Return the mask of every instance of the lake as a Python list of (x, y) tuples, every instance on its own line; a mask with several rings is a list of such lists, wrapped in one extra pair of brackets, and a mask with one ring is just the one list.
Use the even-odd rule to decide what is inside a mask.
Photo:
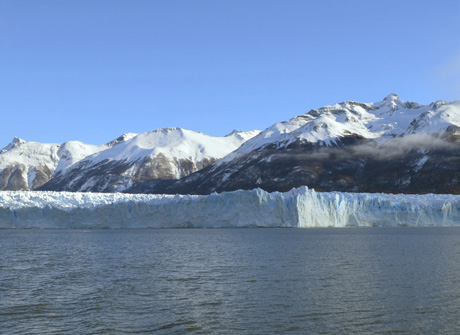
[(460, 227), (413, 228), (243, 229), (159, 229), (91, 230), (0, 230), (0, 333), (5, 334), (319, 334), (460, 334)]

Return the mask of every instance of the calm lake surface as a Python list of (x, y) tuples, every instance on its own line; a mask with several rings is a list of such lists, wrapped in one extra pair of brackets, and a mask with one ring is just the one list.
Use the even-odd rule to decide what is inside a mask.
[(460, 228), (359, 228), (331, 229), (239, 229), (89, 230), (0, 230), (0, 334), (290, 334), (460, 334)]

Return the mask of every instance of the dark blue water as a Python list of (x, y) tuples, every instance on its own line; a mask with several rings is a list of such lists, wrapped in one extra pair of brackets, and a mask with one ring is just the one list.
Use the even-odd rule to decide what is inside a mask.
[(123, 230), (0, 230), (0, 334), (299, 334), (460, 334), (460, 228), (359, 228), (355, 229), (241, 229)]

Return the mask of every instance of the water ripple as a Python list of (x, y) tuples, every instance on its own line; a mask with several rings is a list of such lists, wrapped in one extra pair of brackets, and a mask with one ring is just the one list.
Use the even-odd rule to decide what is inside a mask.
[(0, 256), (0, 330), (6, 334), (287, 334), (395, 334), (459, 334), (458, 320), (460, 312), (460, 229), (451, 228), (383, 228), (379, 229), (258, 229), (77, 231), (31, 230), (0, 231), (3, 252)]

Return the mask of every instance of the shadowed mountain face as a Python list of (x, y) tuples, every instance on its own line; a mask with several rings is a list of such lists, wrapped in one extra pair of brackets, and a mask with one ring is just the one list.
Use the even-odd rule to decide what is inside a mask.
[(165, 128), (142, 134), (127, 134), (102, 146), (90, 146), (77, 141), (61, 144), (40, 144), (16, 139), (0, 152), (0, 190), (22, 190), (33, 189), (60, 191), (205, 194), (242, 189), (262, 188), (267, 191), (287, 191), (294, 187), (307, 186), (318, 191), (374, 192), (397, 193), (443, 193), (460, 194), (460, 102), (439, 101), (428, 105), (401, 101), (397, 95), (391, 94), (378, 103), (363, 103), (348, 101), (317, 109), (273, 125), (262, 132), (246, 132), (235, 131), (224, 137), (213, 137), (179, 128)]
[(137, 184), (136, 191), (159, 193), (203, 194), (259, 187), (267, 191), (284, 191), (304, 185), (320, 191), (375, 192), (398, 193), (460, 193), (460, 102), (449, 103), (441, 101), (427, 105), (401, 101), (397, 95), (389, 95), (381, 102), (365, 104), (353, 102), (346, 102), (318, 109), (274, 125), (242, 145), (239, 149), (205, 169), (167, 185)]
[[(286, 191), (294, 187), (305, 185), (318, 191), (374, 192), (393, 193), (439, 193), (460, 194), (460, 141), (453, 139), (447, 143), (436, 143), (431, 146), (409, 148), (399, 151), (392, 147), (378, 147), (375, 142), (356, 137), (343, 139), (335, 145), (329, 147), (312, 144), (291, 143), (287, 148), (280, 149), (275, 146), (268, 146), (259, 150), (241, 155), (227, 163), (209, 167), (176, 182), (160, 191), (167, 193), (203, 194), (259, 187), (267, 191)], [(145, 191), (151, 191), (146, 187)]]
[(199, 170), (215, 161), (215, 158), (204, 159), (200, 162), (184, 159), (170, 159), (161, 154), (154, 157), (147, 157), (133, 161), (125, 160), (117, 161), (108, 159), (92, 164), (88, 161), (84, 161), (78, 164), (64, 174), (58, 173), (39, 190), (59, 190), (89, 192), (117, 192), (126, 189), (127, 185), (135, 185), (139, 183), (151, 181), (158, 185), (168, 185), (177, 179), (177, 169), (181, 174), (186, 175)]

